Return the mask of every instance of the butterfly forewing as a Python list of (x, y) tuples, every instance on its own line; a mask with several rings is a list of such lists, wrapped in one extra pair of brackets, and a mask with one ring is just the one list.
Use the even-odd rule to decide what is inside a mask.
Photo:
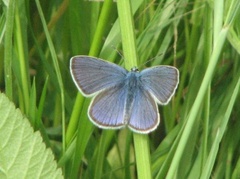
[(116, 85), (120, 83), (124, 80), (127, 73), (127, 71), (121, 67), (112, 63), (104, 61), (100, 59), (92, 57), (84, 56), (76, 56), (71, 58), (70, 63), (71, 74), (77, 87), (85, 96), (89, 96), (104, 89), (109, 88)]
[(89, 116), (92, 121), (97, 125), (102, 128), (119, 128), (125, 125), (124, 118), (124, 110), (127, 93), (126, 88), (124, 88), (122, 84), (113, 87), (107, 90), (104, 90), (97, 95), (93, 100), (89, 108)]
[(168, 66), (158, 66), (146, 69), (141, 72), (140, 71), (141, 76), (141, 80), (142, 84), (146, 90), (150, 92), (156, 99), (158, 103), (163, 104), (167, 104), (170, 100), (173, 95), (174, 94), (178, 84), (179, 78), (179, 74), (178, 70), (174, 67)]

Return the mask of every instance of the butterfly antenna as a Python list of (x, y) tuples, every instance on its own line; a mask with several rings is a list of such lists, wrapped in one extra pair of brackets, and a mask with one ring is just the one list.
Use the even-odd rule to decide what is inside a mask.
[(112, 45), (111, 47), (118, 53), (121, 58), (120, 62), (123, 63), (124, 61), (124, 57), (120, 51), (114, 46)]
[(116, 51), (119, 55), (120, 56), (124, 59), (123, 55), (122, 54), (116, 47), (112, 45), (111, 47)]
[(162, 54), (163, 53), (159, 54), (156, 56), (146, 61), (143, 65), (146, 66), (146, 64), (152, 61), (158, 57), (162, 55)]

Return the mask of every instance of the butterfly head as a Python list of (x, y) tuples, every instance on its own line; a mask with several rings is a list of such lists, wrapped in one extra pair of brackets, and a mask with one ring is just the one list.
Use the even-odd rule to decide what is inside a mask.
[(131, 72), (139, 72), (139, 69), (137, 67), (133, 67), (132, 69), (131, 67)]

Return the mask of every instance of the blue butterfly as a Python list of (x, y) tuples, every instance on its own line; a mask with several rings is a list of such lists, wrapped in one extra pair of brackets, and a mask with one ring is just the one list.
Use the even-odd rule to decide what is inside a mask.
[(179, 82), (179, 72), (175, 67), (162, 65), (163, 66), (156, 66), (142, 70), (140, 73), (137, 68), (132, 68), (130, 72), (113, 63), (108, 62), (98, 58), (87, 56), (76, 56), (71, 58), (70, 63), (70, 69), (72, 77), (77, 87), (82, 94), (87, 97), (94, 96), (88, 110), (88, 115), (91, 121), (98, 127), (106, 129), (117, 129), (127, 126), (134, 132), (146, 134), (156, 129), (159, 124), (160, 120), (157, 103), (164, 105), (168, 103), (174, 94)]

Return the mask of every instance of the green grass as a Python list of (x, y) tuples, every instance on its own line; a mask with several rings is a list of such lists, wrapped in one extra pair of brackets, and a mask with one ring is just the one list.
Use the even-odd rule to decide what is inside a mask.
[[(240, 82), (240, 26), (239, 22), (240, 14), (240, 4), (239, 0), (225, 1), (190, 1), (184, 0), (154, 1), (133, 0), (129, 5), (127, 1), (118, 0), (118, 3), (107, 0), (103, 2), (95, 1), (72, 0), (56, 1), (13, 1), (7, 5), (0, 1), (1, 12), (0, 25), (0, 90), (5, 93), (29, 120), (35, 130), (39, 130), (47, 146), (52, 149), (59, 166), (63, 171), (65, 178), (170, 178), (240, 178), (240, 129), (240, 98), (239, 94)], [(156, 65), (171, 65), (177, 67), (180, 72), (180, 82), (175, 95), (168, 105), (159, 107), (161, 119), (160, 125), (155, 131), (148, 135), (135, 134), (127, 129), (117, 130), (100, 130), (89, 121), (87, 114), (87, 109), (91, 99), (86, 99), (79, 93), (74, 85), (69, 72), (69, 59), (75, 55), (90, 55), (111, 61), (128, 69), (136, 65), (141, 69)]]

